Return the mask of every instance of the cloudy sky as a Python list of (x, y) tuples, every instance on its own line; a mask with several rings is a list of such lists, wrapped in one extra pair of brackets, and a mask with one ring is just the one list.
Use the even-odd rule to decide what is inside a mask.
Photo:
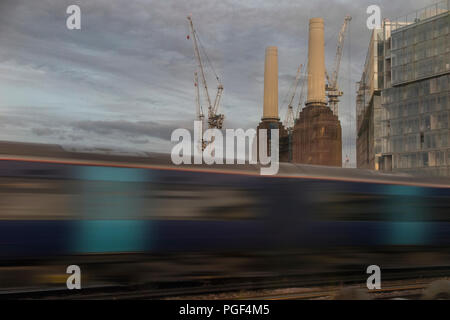
[[(196, 68), (192, 41), (185, 39), (189, 31), (186, 16), (191, 13), (208, 56), (221, 78), (225, 88), (221, 111), (226, 115), (225, 128), (255, 128), (262, 115), (264, 52), (266, 46), (279, 46), (279, 77), (280, 117), (284, 119), (286, 108), (286, 95), (293, 82), (298, 64), (306, 63), (308, 24), (308, 18), (318, 16), (325, 18), (326, 62), (330, 69), (335, 55), (337, 34), (346, 13), (353, 17), (345, 45), (339, 83), (345, 94), (340, 105), (340, 117), (343, 126), (344, 152), (354, 158), (355, 123), (354, 118), (356, 82), (360, 77), (369, 39), (369, 31), (366, 27), (366, 8), (373, 3), (380, 6), (383, 17), (393, 18), (434, 3), (432, 0), (369, 0), (117, 0), (0, 0), (0, 140), (57, 143), (67, 145), (114, 148), (162, 152), (171, 151), (170, 134), (175, 127), (192, 127), (195, 114), (195, 93), (193, 83), (193, 74)], [(82, 12), (80, 31), (66, 29), (67, 7), (73, 4), (79, 5)], [(214, 82), (210, 78), (211, 94), (215, 94)]]

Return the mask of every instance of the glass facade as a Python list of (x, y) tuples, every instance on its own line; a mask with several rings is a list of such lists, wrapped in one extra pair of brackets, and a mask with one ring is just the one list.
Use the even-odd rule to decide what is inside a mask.
[(449, 28), (450, 16), (447, 12), (405, 27), (395, 30), (391, 36), (391, 86), (387, 86), (382, 90), (381, 133), (383, 137), (382, 150), (384, 161), (390, 163), (381, 165), (382, 170), (388, 168), (394, 171), (421, 171), (435, 175), (450, 176), (450, 132), (449, 128), (450, 114), (450, 36)]
[(439, 74), (442, 74), (450, 71), (450, 62), (448, 53), (450, 49), (449, 32), (450, 16), (447, 14), (440, 18), (435, 18), (427, 22), (426, 20), (403, 28), (393, 33), (391, 40), (392, 46), (391, 51), (392, 85), (414, 81)]
[(450, 132), (449, 127), (450, 105), (450, 74), (411, 83), (404, 86), (390, 88), (383, 91), (382, 95), (385, 119), (382, 123), (382, 130), (385, 142), (383, 153), (393, 155), (392, 162), (393, 169), (409, 169), (429, 167), (434, 167), (437, 174), (449, 175), (448, 168), (450, 164), (448, 160), (450, 148)]

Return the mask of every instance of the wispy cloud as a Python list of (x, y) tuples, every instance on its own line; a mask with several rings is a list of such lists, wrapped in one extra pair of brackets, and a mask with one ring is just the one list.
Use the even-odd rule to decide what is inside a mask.
[[(1, 0), (0, 5), (0, 123), (2, 127), (1, 139), (62, 143), (107, 144), (115, 146), (121, 143), (139, 149), (168, 148), (173, 122), (185, 125), (194, 119), (194, 100), (193, 73), (196, 67), (191, 41), (185, 39), (189, 31), (185, 16), (192, 14), (208, 56), (221, 76), (225, 87), (223, 110), (227, 127), (255, 127), (262, 115), (264, 48), (270, 45), (279, 46), (280, 104), (291, 86), (298, 64), (306, 62), (308, 19), (313, 16), (323, 16), (326, 24), (326, 64), (331, 65), (334, 57), (337, 32), (346, 14), (351, 14), (353, 18), (343, 58), (340, 84), (345, 93), (340, 106), (342, 123), (344, 130), (344, 147), (351, 151), (354, 146), (354, 134), (355, 83), (359, 79), (367, 48), (369, 32), (365, 26), (366, 15), (365, 10), (374, 1), (326, 0), (307, 1), (289, 0), (153, 0), (76, 0)], [(406, 8), (418, 8), (430, 4), (423, 0), (397, 1), (378, 1), (385, 17), (394, 17), (405, 13)], [(66, 7), (76, 3), (82, 8), (82, 31), (70, 31), (65, 28)], [(280, 117), (284, 118), (286, 106), (280, 105)]]

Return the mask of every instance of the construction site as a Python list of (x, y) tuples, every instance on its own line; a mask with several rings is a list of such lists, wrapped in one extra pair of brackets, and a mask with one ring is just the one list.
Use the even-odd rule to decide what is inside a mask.
[[(307, 65), (299, 64), (294, 82), (289, 90), (288, 99), (285, 116), (281, 120), (279, 112), (278, 61), (278, 48), (274, 46), (268, 46), (265, 51), (263, 104), (261, 121), (257, 127), (257, 133), (261, 129), (279, 129), (279, 156), (280, 162), (289, 162), (302, 164), (321, 165), (342, 167), (342, 130), (339, 118), (339, 102), (344, 93), (339, 88), (338, 79), (345, 39), (349, 24), (352, 18), (346, 15), (338, 35), (336, 52), (332, 71), (327, 71), (325, 65), (325, 46), (324, 33), (325, 23), (322, 18), (312, 18), (309, 22), (309, 31)], [(201, 122), (205, 128), (214, 129), (223, 129), (225, 116), (219, 113), (219, 109), (224, 87), (200, 41), (191, 16), (188, 19), (190, 30), (188, 40), (192, 38), (197, 65), (197, 69), (194, 73), (194, 82), (196, 93), (196, 120)], [(205, 63), (212, 71), (217, 82), (217, 93), (213, 100), (210, 94), (205, 74)], [(200, 144), (203, 150), (210, 141), (201, 140)], [(206, 117), (203, 108), (206, 104)], [(271, 137), (267, 136), (269, 146)]]

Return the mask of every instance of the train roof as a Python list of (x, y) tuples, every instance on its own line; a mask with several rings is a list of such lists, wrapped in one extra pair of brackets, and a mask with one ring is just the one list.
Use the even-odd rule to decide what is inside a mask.
[[(102, 148), (81, 149), (53, 144), (44, 144), (0, 141), (0, 160), (16, 160), (89, 165), (146, 168), (158, 168), (172, 170), (178, 170), (202, 172), (210, 172), (230, 174), (255, 175), (259, 176), (261, 165), (243, 165), (181, 165), (177, 166), (173, 164), (168, 154), (154, 153), (135, 151), (102, 149)], [(282, 178), (302, 178), (373, 182), (378, 183), (386, 183), (450, 188), (450, 177), (435, 177), (417, 173), (390, 173), (363, 169), (331, 167), (288, 163), (280, 163), (279, 171), (276, 176)]]

